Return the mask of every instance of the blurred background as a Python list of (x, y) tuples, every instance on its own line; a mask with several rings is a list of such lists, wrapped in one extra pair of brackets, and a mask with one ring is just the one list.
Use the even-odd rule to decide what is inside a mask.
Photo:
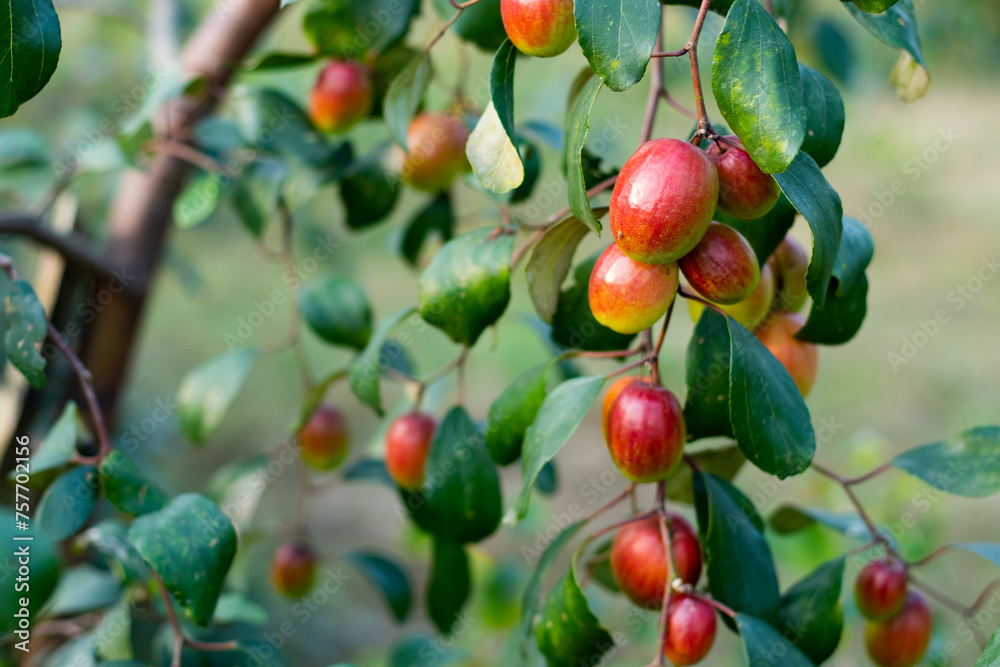
[[(1000, 5), (990, 0), (969, 0), (959, 5), (918, 0), (917, 11), (932, 83), (925, 98), (910, 106), (897, 100), (887, 79), (897, 55), (865, 32), (837, 3), (808, 0), (788, 29), (801, 61), (827, 74), (843, 92), (848, 121), (839, 153), (824, 173), (843, 199), (845, 213), (867, 224), (876, 244), (865, 325), (849, 345), (821, 349), (819, 378), (808, 402), (821, 445), (816, 459), (844, 474), (864, 474), (899, 451), (999, 420), (997, 326), (1000, 321), (1000, 140), (992, 127), (1000, 101), (995, 64), (1000, 61)], [(146, 318), (118, 426), (135, 461), (169, 492), (201, 491), (220, 466), (280, 446), (300, 408), (300, 381), (290, 352), (262, 359), (219, 431), (203, 449), (184, 440), (169, 406), (186, 371), (227, 350), (227, 341), (255, 311), (265, 315), (242, 344), (259, 347), (287, 332), (288, 303), (270, 303), (273, 290), (285, 290), (284, 268), (262, 252), (225, 205), (205, 225), (174, 233)], [(88, 232), (99, 239), (121, 165), (113, 138), (101, 138), (102, 121), (123, 125), (155, 91), (158, 77), (148, 69), (145, 3), (61, 2), (63, 58), (49, 86), (11, 118), (0, 122), (0, 138), (45, 142), (48, 151), (86, 153), (85, 168), (68, 189), (77, 197)], [(268, 621), (259, 631), (274, 634), (288, 621), (285, 649), (295, 665), (384, 665), (386, 651), (402, 636), (434, 633), (421, 608), (403, 628), (395, 624), (368, 584), (355, 575), (306, 614), (273, 592), (267, 582), (267, 564), (295, 507), (297, 477), (280, 473), (270, 482), (251, 531), (246, 532), (231, 582), (267, 609)], [(557, 458), (559, 489), (553, 497), (536, 494), (528, 519), (515, 528), (506, 527), (474, 550), (476, 591), (466, 619), (429, 664), (493, 665), (518, 612), (520, 589), (535, 563), (530, 552), (574, 502), (589, 512), (626, 487), (606, 453), (596, 408)], [(426, 196), (408, 190), (388, 221), (361, 233), (347, 230), (339, 197), (331, 186), (298, 211), (297, 255), (303, 279), (333, 274), (352, 278), (366, 289), (378, 319), (416, 302), (416, 273), (398, 255), (402, 225), (427, 202)], [(430, 542), (401, 517), (397, 494), (379, 483), (336, 482), (314, 503), (309, 530), (328, 561), (350, 548), (372, 548), (401, 556), (420, 598), (429, 566)], [(944, 542), (996, 540), (1000, 500), (945, 497), (898, 471), (858, 488), (873, 515), (894, 533), (905, 556), (919, 559)], [(513, 277), (513, 300), (494, 337), (486, 334), (469, 358), (467, 405), (474, 418), (485, 419), (490, 403), (518, 374), (549, 359), (552, 352), (538, 333), (522, 270)], [(571, 80), (587, 64), (576, 44), (559, 59), (520, 61), (515, 82), (516, 117), (562, 124)], [(638, 142), (648, 80), (622, 95), (600, 95), (591, 120), (590, 149), (611, 165), (621, 166)], [(837, 510), (850, 508), (841, 490), (810, 471), (780, 484), (746, 465), (735, 481), (765, 518), (786, 502)], [(428, 108), (444, 108), (459, 77), (468, 76), (465, 90), (481, 109), (491, 56), (447, 35), (436, 48)], [(594, 611), (608, 629), (628, 638), (608, 664), (645, 664), (654, 650), (656, 618), (633, 611), (624, 599), (592, 584), (586, 589)], [(769, 535), (783, 589), (828, 559), (858, 545), (816, 526), (793, 536)], [(998, 572), (976, 556), (955, 554), (930, 566), (924, 578), (969, 603)], [(926, 664), (972, 666), (981, 652), (956, 615), (934, 604), (938, 631)], [(566, 204), (558, 152), (546, 148), (541, 179), (531, 200), (513, 210), (514, 218), (537, 224)], [(56, 176), (52, 168), (4, 168), (0, 162), (0, 208), (15, 210), (37, 202)], [(348, 415), (353, 455), (379, 455), (383, 425), (340, 384), (327, 397)], [(684, 392), (684, 352), (692, 327), (686, 309), (678, 308), (660, 360), (666, 386)], [(276, 87), (304, 104), (319, 64), (273, 73), (243, 73), (237, 84)], [(499, 222), (494, 202), (466, 184), (454, 187), (460, 230)], [(408, 350), (419, 374), (428, 374), (459, 351), (440, 333), (427, 328)], [(286, 9), (257, 52), (305, 51), (298, 4)], [(834, 666), (866, 665), (861, 619), (845, 593), (845, 632)], [(310, 336), (307, 341), (309, 361), (320, 376), (345, 365), (350, 357)], [(667, 88), (682, 104), (693, 105), (687, 61), (667, 59)], [(694, 9), (668, 8), (666, 49), (682, 45), (690, 31)], [(653, 136), (688, 137), (693, 122), (662, 106)], [(739, 664), (737, 640), (722, 629), (707, 664)], [(425, 43), (443, 22), (428, 5), (410, 33), (411, 44)], [(180, 1), (182, 38), (211, 7), (208, 1)], [(705, 78), (722, 18), (710, 13), (701, 45)], [(451, 381), (434, 386), (427, 405), (441, 416), (456, 396)], [(385, 140), (384, 125), (372, 120), (351, 135), (362, 148)], [(0, 250), (31, 262), (30, 247), (11, 237), (0, 238)], [(384, 382), (387, 404), (403, 411), (408, 400), (398, 385)], [(521, 483), (517, 464), (502, 473), (507, 503)], [(326, 261), (309, 261), (320, 239), (330, 239), (336, 248)], [(978, 620), (988, 636), (1000, 622), (1000, 616), (985, 609)], [(577, 254), (578, 260), (608, 242), (591, 236)], [(792, 233), (809, 248), (809, 229), (800, 218)], [(608, 373), (616, 362), (587, 362), (586, 371)], [(849, 559), (846, 592), (857, 568)], [(691, 507), (673, 508), (692, 518)]]

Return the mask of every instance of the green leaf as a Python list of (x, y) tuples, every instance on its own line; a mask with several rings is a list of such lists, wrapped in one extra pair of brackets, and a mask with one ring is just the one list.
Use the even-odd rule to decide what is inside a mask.
[(803, 96), (806, 112), (806, 130), (801, 149), (812, 157), (819, 167), (823, 167), (833, 159), (840, 145), (845, 124), (845, 111), (842, 98), (834, 83), (815, 70), (800, 63), (799, 68), (803, 89)]
[(241, 593), (233, 592), (227, 592), (220, 595), (212, 620), (213, 624), (226, 625), (241, 623), (263, 626), (269, 622), (269, 612), (261, 605), (255, 602)]
[[(726, 15), (736, 0), (711, 0), (709, 4), (709, 9), (717, 13), (722, 16)], [(662, 4), (667, 5), (681, 5), (699, 8), (701, 4), (701, 0), (661, 0)]]
[(694, 488), (699, 530), (704, 550), (709, 589), (714, 597), (737, 611), (768, 618), (777, 610), (779, 602), (778, 580), (771, 552), (763, 536), (763, 523), (750, 500), (731, 484), (709, 473), (695, 472), (694, 477)]
[(932, 486), (946, 492), (967, 497), (985, 497), (1000, 491), (1000, 426), (986, 426), (972, 429), (952, 438), (921, 446), (901, 453), (892, 460), (892, 465), (923, 480)]
[(994, 633), (988, 643), (983, 653), (976, 663), (974, 667), (994, 667), (1000, 663), (1000, 627)]
[(913, 0), (899, 0), (883, 13), (874, 15), (859, 9), (854, 2), (843, 2), (844, 6), (855, 18), (864, 27), (873, 35), (887, 45), (893, 48), (907, 51), (917, 63), (926, 69), (926, 64), (923, 58), (920, 40), (916, 22), (915, 6)]
[[(782, 479), (802, 472), (809, 466), (816, 449), (816, 439), (809, 413), (801, 394), (785, 368), (755, 336), (727, 315), (731, 340), (731, 354), (729, 408), (734, 437), (748, 460), (762, 470)], [(706, 311), (701, 317), (717, 315)]]
[(360, 350), (366, 346), (371, 336), (372, 326), (371, 306), (363, 290), (352, 281), (334, 275), (308, 282), (300, 291), (300, 305), (304, 319), (312, 331), (326, 342), (336, 345), (341, 345)]
[(77, 419), (78, 409), (75, 402), (68, 401), (62, 412), (45, 437), (39, 448), (32, 454), (30, 464), (31, 474), (35, 475), (41, 472), (58, 468), (71, 461), (76, 453), (77, 429)]
[(326, 56), (348, 59), (358, 59), (365, 53), (365, 46), (356, 31), (356, 24), (351, 0), (320, 0), (311, 4), (309, 11), (303, 16), (303, 32), (319, 53)]
[(491, 100), (470, 136), (466, 148), (466, 153), (476, 177), (486, 190), (499, 194), (513, 190), (523, 183), (525, 175), (524, 166), (515, 144), (514, 123), (514, 97), (513, 93), (514, 75), (517, 51), (509, 40), (505, 40), (497, 52), (493, 62), (490, 77)]
[(564, 347), (585, 350), (598, 351), (619, 350), (627, 348), (635, 336), (616, 332), (598, 322), (594, 317), (589, 304), (588, 289), (589, 279), (595, 264), (602, 251), (598, 250), (588, 258), (573, 268), (574, 284), (560, 292), (552, 323), (551, 336), (553, 341)]
[(321, 58), (321, 54), (295, 53), (273, 52), (264, 55), (251, 67), (247, 70), (252, 72), (267, 71), (278, 69), (284, 69), (306, 65), (314, 62)]
[(412, 313), (413, 309), (408, 308), (399, 311), (382, 320), (377, 326), (364, 349), (352, 361), (349, 368), (349, 384), (353, 392), (361, 402), (373, 409), (379, 416), (383, 416), (380, 382), (382, 371), (389, 363), (382, 353), (382, 347), (391, 329)]
[(688, 437), (691, 441), (715, 436), (732, 436), (733, 430), (730, 422), (729, 405), (730, 334), (727, 320), (712, 309), (706, 309), (698, 320), (688, 346), (686, 360), (687, 392), (684, 407), (684, 416)]
[(510, 299), (510, 261), (514, 240), (512, 234), (498, 234), (495, 228), (483, 227), (454, 238), (441, 248), (421, 275), (418, 282), (420, 315), (428, 323), (442, 330), (455, 342), (469, 347), (473, 346), (485, 329), (497, 321), (504, 312)]
[(411, 608), (412, 595), (410, 585), (405, 572), (397, 563), (383, 556), (370, 552), (354, 551), (345, 555), (344, 560), (358, 570), (383, 596), (397, 621), (404, 622)]
[(807, 275), (807, 285), (809, 293), (817, 307), (823, 308), (831, 274), (835, 265), (842, 231), (843, 210), (840, 197), (827, 181), (813, 159), (807, 153), (801, 152), (786, 171), (774, 176), (782, 190), (792, 204), (808, 223), (813, 235), (813, 249)]
[(657, 0), (577, 0), (574, 4), (575, 22), (581, 48), (593, 70), (611, 90), (622, 92), (634, 86), (643, 76), (653, 51), (660, 28), (660, 7)]
[(772, 209), (762, 217), (754, 220), (745, 220), (734, 218), (717, 209), (712, 219), (734, 228), (744, 236), (754, 250), (760, 265), (764, 264), (785, 237), (793, 225), (797, 212), (794, 206), (789, 202), (787, 197), (782, 194)]
[(4, 349), (7, 359), (25, 376), (33, 388), (41, 388), (45, 386), (46, 380), (45, 371), (46, 361), (39, 351), (47, 334), (47, 321), (44, 309), (27, 280), (18, 278), (13, 284), (5, 299), (4, 326)]
[(99, 466), (102, 487), (105, 495), (115, 507), (132, 516), (138, 516), (162, 509), (169, 501), (168, 496), (155, 484), (120, 450), (114, 450), (108, 454)]
[(267, 159), (258, 161), (249, 166), (244, 175), (236, 181), (232, 190), (232, 201), (235, 209), (242, 222), (255, 238), (261, 238), (268, 221), (276, 211), (281, 192), (288, 175), (288, 166), (281, 162)]
[(20, 105), (36, 96), (48, 82), (55, 70), (61, 52), (61, 33), (59, 21), (52, 0), (7, 0), (7, 12), (2, 12), (4, 27), (0, 29), (0, 36), (3, 46), (0, 50), (0, 96), (0, 118), (11, 116), (16, 112)]
[(600, 235), (602, 225), (592, 210), (588, 196), (582, 155), (589, 131), (589, 122), (591, 111), (604, 82), (597, 78), (591, 78), (584, 86), (572, 104), (568, 120), (565, 161), (567, 172), (568, 199), (571, 211), (575, 217)]
[(485, 438), (485, 443), (493, 461), (500, 465), (508, 465), (517, 459), (520, 455), (527, 430), (535, 420), (546, 394), (546, 376), (550, 366), (546, 365), (528, 371), (521, 375), (494, 400), (490, 407)]
[(484, 444), (482, 431), (477, 429), (463, 407), (456, 406), (447, 413), (437, 431), (431, 445), (426, 464), (424, 486), (420, 495), (424, 503), (407, 502), (419, 525), (438, 537), (464, 543), (480, 541), (494, 532), (499, 525), (502, 509), (501, 489), (497, 471)]
[(763, 172), (776, 174), (785, 171), (796, 157), (805, 135), (806, 119), (800, 78), (794, 49), (782, 30), (758, 0), (737, 0), (730, 9), (715, 48), (712, 71), (712, 85), (715, 98), (725, 120), (742, 142), (747, 151)]
[(63, 474), (51, 484), (42, 497), (37, 508), (35, 518), (40, 529), (53, 541), (61, 541), (74, 534), (82, 528), (92, 513), (100, 490), (100, 486), (96, 468), (92, 466), (84, 466), (70, 470)]
[(253, 146), (263, 151), (290, 157), (307, 166), (317, 169), (329, 167), (340, 157), (338, 153), (339, 147), (331, 147), (321, 133), (317, 131), (306, 113), (296, 101), (281, 92), (271, 89), (254, 91), (245, 97), (238, 109), (242, 117), (241, 128), (245, 137), (253, 137)]
[(873, 14), (879, 14), (887, 10), (894, 5), (895, 5), (898, 0), (850, 0), (859, 8), (866, 12)]
[(775, 656), (780, 656), (780, 667), (814, 667), (813, 663), (791, 644), (768, 623), (752, 616), (738, 612), (735, 619), (737, 627), (744, 645), (744, 654), (749, 666), (774, 664)]
[(91, 637), (96, 653), (105, 667), (109, 664), (127, 665), (131, 664), (143, 666), (139, 663), (130, 660), (135, 656), (132, 644), (132, 606), (127, 600), (118, 603), (107, 612), (93, 630)]
[[(30, 521), (27, 530), (20, 530), (16, 521), (23, 520), (23, 516), (18, 517), (8, 505), (0, 505), (0, 539), (6, 547), (0, 555), (0, 572), (9, 573), (4, 576), (9, 577), (19, 569), (19, 558), (16, 552), (17, 548), (25, 544), (29, 545), (31, 557), (30, 568), (30, 595), (28, 601), (28, 610), (33, 620), (56, 588), (59, 577), (59, 558), (55, 546), (45, 534), (41, 532), (37, 521)], [(0, 614), (0, 634), (5, 636), (11, 634), (17, 627), (19, 619), (14, 617), (13, 612), (21, 608), (20, 598), (24, 597), (23, 591), (17, 591), (12, 579), (6, 578), (0, 588), (0, 607), (9, 613)], [(20, 539), (31, 537), (30, 541)]]
[(525, 269), (529, 293), (537, 313), (542, 320), (551, 324), (557, 307), (561, 286), (569, 272), (574, 254), (579, 244), (589, 233), (589, 228), (575, 217), (570, 217), (563, 220), (545, 232), (533, 249)]
[(408, 31), (413, 17), (419, 13), (419, 0), (349, 0), (355, 23), (355, 30), (352, 36), (354, 44), (371, 52), (381, 53), (404, 37)]
[(522, 486), (513, 509), (513, 515), (518, 522), (526, 516), (532, 490), (541, 468), (554, 457), (577, 429), (601, 390), (606, 378), (602, 376), (590, 376), (567, 381), (559, 385), (545, 398), (532, 425), (528, 428), (522, 453)]
[(161, 577), (167, 589), (197, 625), (204, 626), (211, 620), (224, 581), (237, 549), (237, 535), (230, 520), (209, 499), (197, 494), (184, 494), (174, 499), (163, 509), (136, 518), (129, 530), (129, 537), (141, 555)]
[(859, 331), (867, 311), (867, 299), (868, 283), (865, 271), (873, 256), (874, 246), (868, 230), (859, 221), (845, 216), (840, 246), (832, 273), (825, 304), (822, 308), (812, 307), (805, 325), (796, 335), (797, 339), (828, 345), (835, 345), (847, 342)]
[(115, 572), (117, 578), (127, 584), (139, 581), (145, 581), (148, 577), (148, 569), (142, 558), (128, 539), (128, 527), (123, 521), (116, 519), (104, 519), (80, 534), (74, 542), (74, 547), (81, 548), (89, 547), (103, 556), (109, 570)]
[(190, 371), (182, 381), (178, 394), (180, 427), (185, 436), (195, 444), (203, 444), (219, 425), (242, 387), (258, 355), (257, 349), (245, 348), (224, 354)]
[(542, 166), (539, 148), (522, 134), (519, 131), (516, 135), (516, 142), (520, 158), (523, 165), (525, 174), (522, 182), (511, 194), (509, 200), (511, 204), (527, 201), (532, 195), (541, 173)]
[(408, 148), (407, 139), (407, 131), (410, 123), (419, 106), (430, 80), (432, 71), (430, 57), (426, 52), (413, 61), (391, 83), (385, 96), (383, 106), (383, 115), (392, 139), (405, 150)]
[(346, 212), (346, 226), (356, 230), (365, 228), (384, 220), (391, 213), (398, 199), (400, 191), (400, 183), (398, 177), (386, 168), (388, 145), (384, 143), (354, 164), (345, 175), (340, 187), (340, 193)]
[(452, 239), (455, 221), (452, 208), (450, 192), (446, 191), (437, 195), (434, 199), (413, 218), (407, 226), (402, 238), (400, 250), (404, 257), (412, 266), (416, 266), (422, 249), (429, 235), (436, 231), (444, 243)]
[[(725, 447), (701, 450), (690, 455), (703, 471), (710, 473), (719, 478), (730, 481), (736, 476), (746, 459), (737, 445), (731, 445)], [(671, 500), (690, 504), (695, 502), (693, 470), (685, 459), (666, 480), (666, 497)]]
[(205, 172), (190, 182), (174, 203), (173, 210), (173, 218), (176, 225), (181, 229), (188, 229), (196, 226), (206, 221), (214, 212), (218, 205), (221, 194), (221, 178), (220, 174)]
[(119, 600), (121, 595), (121, 585), (111, 574), (87, 564), (82, 564), (69, 569), (63, 574), (45, 612), (51, 617), (69, 617), (100, 609), (105, 609)]
[[(506, 38), (506, 33), (503, 25), (501, 11), (501, 0), (481, 0), (462, 11), (451, 30), (461, 38), (474, 44), (481, 49), (489, 52), (496, 51)], [(433, 4), (438, 15), (443, 19), (451, 19), (457, 11), (449, 0), (433, 0)]]
[(448, 540), (434, 539), (433, 562), (427, 589), (427, 605), (429, 616), (442, 636), (450, 634), (462, 609), (468, 600), (471, 590), (471, 582), (468, 557), (463, 544)]
[(598, 663), (606, 652), (615, 646), (613, 639), (590, 610), (588, 603), (576, 580), (574, 571), (570, 570), (554, 587), (547, 597), (536, 628), (539, 649), (545, 655), (549, 667), (575, 667), (582, 664), (589, 665)]
[(794, 638), (796, 647), (814, 663), (818, 665), (833, 655), (840, 641), (843, 628), (843, 613), (840, 598), (846, 558), (842, 556), (825, 563), (790, 588), (782, 597), (778, 612), (778, 622), (775, 626), (786, 637)]
[[(791, 534), (812, 526), (819, 523), (840, 533), (850, 538), (861, 540), (871, 540), (871, 535), (863, 520), (855, 513), (835, 513), (817, 509), (800, 507), (789, 505), (783, 505), (770, 517), (770, 525), (778, 534)], [(879, 529), (881, 534), (892, 542), (891, 536), (883, 529)]]

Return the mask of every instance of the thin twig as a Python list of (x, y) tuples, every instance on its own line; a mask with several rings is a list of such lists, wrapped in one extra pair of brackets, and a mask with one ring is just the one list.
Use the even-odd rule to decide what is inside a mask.
[(174, 609), (171, 597), (161, 577), (155, 570), (151, 569), (151, 573), (157, 584), (166, 611), (168, 622), (175, 637), (174, 652), (172, 665), (180, 665), (181, 647), (186, 645), (197, 650), (208, 652), (220, 652), (238, 650), (238, 643), (232, 640), (223, 642), (205, 642), (187, 637), (184, 633)]
[[(301, 313), (298, 301), (298, 280), (289, 281), (290, 301), (289, 332), (288, 338), (295, 354), (296, 361), (304, 384), (307, 389), (313, 386), (314, 382), (301, 336)], [(278, 206), (282, 222), (282, 234), (281, 255), (286, 265), (286, 269), (292, 277), (298, 275), (294, 257), (294, 216), (288, 204), (283, 198), (279, 197)]]
[(424, 50), (425, 53), (429, 52), (433, 47), (444, 35), (448, 30), (457, 20), (465, 9), (472, 5), (476, 4), (480, 0), (468, 0), (460, 4), (456, 4), (455, 0), (450, 0), (451, 4), (457, 10), (454, 15), (450, 18), (428, 44)]
[(884, 536), (879, 532), (858, 498), (854, 493), (846, 478), (819, 464), (814, 461), (810, 467), (819, 473), (840, 484), (869, 531), (874, 541), (883, 545), (889, 553), (896, 553)]
[(702, 136), (707, 136), (713, 132), (709, 121), (706, 108), (698, 62), (697, 51), (698, 42), (703, 28), (711, 0), (703, 0), (689, 41), (686, 46), (690, 60), (698, 121), (698, 130), (695, 136), (696, 146)]

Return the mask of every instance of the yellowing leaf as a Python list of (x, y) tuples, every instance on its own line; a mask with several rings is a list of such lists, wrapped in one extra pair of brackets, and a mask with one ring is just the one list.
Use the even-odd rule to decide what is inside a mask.
[(465, 150), (476, 177), (483, 186), (492, 192), (501, 194), (517, 188), (524, 180), (524, 168), (519, 154), (506, 132), (492, 102), (490, 102), (470, 136)]

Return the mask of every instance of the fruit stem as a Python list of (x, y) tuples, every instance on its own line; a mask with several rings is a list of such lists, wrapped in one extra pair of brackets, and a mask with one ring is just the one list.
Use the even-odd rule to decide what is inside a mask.
[(698, 128), (692, 142), (698, 146), (702, 137), (706, 137), (713, 133), (708, 117), (704, 97), (698, 62), (697, 51), (698, 42), (704, 25), (711, 0), (703, 0), (689, 41), (686, 46), (690, 60), (698, 121)]
[(658, 360), (661, 348), (664, 342), (666, 333), (669, 326), (676, 301), (676, 299), (673, 299), (669, 307), (654, 350), (654, 353)]
[(693, 293), (687, 291), (682, 288), (678, 288), (678, 293), (681, 297), (698, 302), (713, 309), (717, 312), (725, 317), (728, 317), (726, 313), (721, 308), (721, 307)]
[[(52, 323), (46, 318), (46, 324), (48, 335), (59, 350), (68, 361), (78, 379), (89, 412), (93, 423), (93, 430), (99, 444), (99, 451), (94, 457), (73, 456), (76, 463), (100, 463), (112, 450), (112, 445), (97, 396), (93, 385), (91, 373), (75, 353)], [(17, 282), (19, 276), (10, 257), (0, 253), (0, 270), (6, 273), (12, 282)]]
[(736, 612), (725, 604), (715, 599), (710, 596), (697, 591), (689, 584), (675, 584), (675, 588), (677, 591), (704, 602), (733, 619), (736, 617)]
[(468, 0), (462, 3), (456, 3), (455, 0), (449, 0), (452, 6), (457, 10), (453, 16), (445, 23), (439, 31), (432, 39), (424, 49), (424, 53), (428, 53), (433, 47), (444, 35), (448, 30), (457, 20), (465, 9), (479, 2), (479, 0)]
[(643, 331), (643, 348), (646, 352), (645, 362), (653, 384), (660, 384), (660, 380), (658, 366), (658, 360), (654, 348), (652, 340), (652, 327)]

